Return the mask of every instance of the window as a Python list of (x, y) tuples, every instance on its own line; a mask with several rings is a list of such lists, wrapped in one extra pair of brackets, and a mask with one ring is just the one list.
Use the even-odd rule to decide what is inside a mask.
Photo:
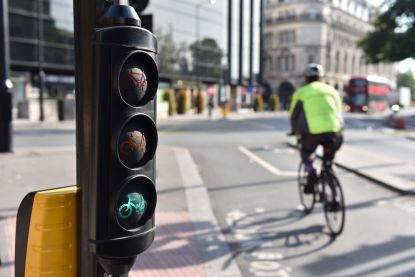
[(35, 45), (30, 43), (26, 43), (16, 42), (12, 41), (10, 44), (10, 52), (11, 60), (16, 61), (33, 62), (37, 62), (38, 60), (38, 47)]
[(317, 19), (318, 15), (319, 15), (318, 11), (314, 9), (310, 9), (309, 11), (308, 9), (308, 14), (307, 14), (309, 19), (313, 20)]
[(276, 66), (277, 70), (281, 72), (282, 70), (282, 56), (279, 56), (277, 59), (277, 64)]
[(14, 37), (24, 38), (31, 39), (36, 39), (38, 36), (38, 28), (37, 19), (33, 17), (20, 15), (18, 14), (13, 14), (9, 16), (9, 31), (11, 36)]
[(281, 54), (281, 55), (278, 56), (277, 61), (277, 70), (281, 72), (287, 72), (294, 71), (295, 69), (295, 57), (288, 49), (284, 49)]
[(291, 55), (291, 71), (295, 71), (295, 56), (293, 55)]
[(348, 72), (348, 56), (346, 53), (344, 56), (343, 74), (347, 74)]
[(352, 56), (352, 63), (351, 67), (352, 65), (351, 74), (354, 75), (355, 73), (355, 56)]
[(308, 63), (314, 63), (315, 61), (315, 56), (313, 54), (309, 54), (311, 55), (308, 55)]
[(268, 59), (266, 61), (266, 66), (268, 69), (268, 71), (272, 71), (273, 69), (273, 59), (272, 57), (268, 57)]
[(47, 20), (43, 20), (44, 36), (44, 40), (47, 41), (57, 43), (73, 44), (74, 42), (74, 34), (71, 32), (64, 29), (61, 29), (56, 26), (56, 21), (51, 19), (45, 19)]
[(12, 8), (35, 12), (37, 9), (36, 1), (20, 0), (9, 0), (9, 7)]
[(337, 50), (335, 57), (335, 72), (338, 73), (339, 73), (340, 69), (340, 54)]
[(45, 53), (45, 61), (46, 63), (59, 64), (70, 65), (74, 64), (74, 53), (73, 49), (67, 49), (51, 47), (45, 47), (44, 51)]
[(330, 51), (327, 51), (326, 58), (326, 71), (329, 72), (331, 71), (331, 56)]
[(296, 37), (295, 31), (289, 30), (291, 31), (284, 31), (280, 32), (278, 36), (279, 38), (279, 44), (286, 44), (295, 43)]
[(269, 33), (265, 34), (265, 45), (269, 47), (272, 46), (272, 40), (273, 38), (272, 33)]

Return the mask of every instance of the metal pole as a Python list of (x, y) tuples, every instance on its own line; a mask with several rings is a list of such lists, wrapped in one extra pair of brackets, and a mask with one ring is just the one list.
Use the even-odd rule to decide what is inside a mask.
[(232, 72), (231, 74), (232, 68), (232, 0), (228, 0), (228, 77), (228, 85), (231, 85), (232, 81), (231, 79), (232, 77)]
[(240, 0), (239, 20), (239, 81), (239, 85), (243, 85), (243, 40), (244, 36), (243, 35), (244, 31), (243, 24), (243, 13), (244, 1), (242, 0)]
[(94, 180), (89, 169), (93, 165), (94, 143), (92, 139), (93, 119), (93, 109), (95, 109), (95, 98), (93, 86), (94, 81), (92, 77), (94, 76), (93, 69), (93, 31), (99, 16), (104, 9), (106, 4), (104, 0), (74, 0), (75, 54), (76, 63), (75, 67), (76, 99), (76, 137), (77, 165), (77, 185), (80, 189), (80, 195), (78, 201), (78, 272), (77, 276), (82, 277), (87, 277), (104, 276), (95, 258), (91, 253), (89, 247), (89, 234), (94, 231), (94, 218), (89, 218), (89, 206), (97, 203), (91, 203), (89, 197), (88, 185)]
[(8, 87), (9, 69), (10, 64), (9, 59), (10, 55), (9, 50), (9, 32), (8, 9), (8, 0), (0, 0), (0, 31), (2, 34), (0, 37), (0, 153), (8, 152), (12, 152), (12, 133), (11, 122), (12, 118), (11, 113), (12, 105), (11, 98), (12, 100), (11, 94)]
[(42, 4), (41, 0), (38, 0), (37, 6), (38, 14), (38, 43), (39, 67), (38, 71), (39, 85), (39, 102), (40, 114), (39, 119), (40, 121), (44, 121), (44, 99), (45, 83), (44, 62), (44, 57), (43, 36), (43, 20), (41, 15), (42, 13)]
[(254, 0), (250, 0), (250, 43), (249, 50), (250, 48), (249, 57), (249, 85), (252, 86), (254, 82), (253, 75), (253, 34), (254, 8)]
[(260, 49), (259, 74), (259, 79), (258, 81), (262, 86), (263, 82), (264, 62), (264, 0), (260, 0)]
[(199, 33), (199, 9), (201, 6), (201, 4), (197, 4), (199, 5), (196, 5), (196, 29), (196, 43), (195, 54), (194, 69), (196, 72), (197, 91), (197, 94), (200, 90), (200, 76), (199, 71), (200, 67), (198, 66), (199, 62), (199, 45), (200, 47), (199, 38), (200, 34)]

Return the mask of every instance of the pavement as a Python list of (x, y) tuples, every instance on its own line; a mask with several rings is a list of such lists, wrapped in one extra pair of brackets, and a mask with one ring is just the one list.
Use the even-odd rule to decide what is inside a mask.
[[(157, 173), (156, 184), (158, 192), (158, 202), (156, 212), (156, 235), (155, 240), (149, 250), (139, 257), (129, 276), (222, 276), (236, 277), (241, 275), (210, 206), (210, 201), (202, 179), (196, 166), (188, 150), (164, 146), (160, 146), (157, 152)], [(40, 148), (18, 149), (13, 154), (0, 154), (0, 166), (3, 192), (0, 197), (0, 236), (7, 239), (0, 241), (0, 255), (2, 263), (0, 267), (0, 276), (13, 276), (14, 267), (15, 217), (20, 200), (28, 191), (45, 189), (58, 186), (72, 185), (75, 178), (75, 147), (57, 147), (49, 149)], [(35, 182), (41, 184), (37, 187), (25, 187), (23, 179), (30, 175)], [(35, 165), (40, 163), (54, 174), (50, 175), (40, 171)]]
[[(161, 145), (157, 151), (157, 162), (156, 183), (158, 194), (158, 201), (156, 213), (156, 238), (150, 249), (141, 255), (129, 276), (242, 276), (234, 259), (212, 209), (207, 191), (197, 167), (189, 150)], [(0, 194), (0, 237), (7, 239), (0, 241), (0, 276), (13, 276), (14, 251), (15, 217), (20, 200), (30, 191), (75, 184), (75, 146), (57, 146), (55, 147), (20, 147), (12, 154), (0, 154), (0, 174), (2, 178), (2, 194)], [(412, 176), (415, 171), (414, 162), (396, 159), (381, 151), (364, 150), (353, 145), (345, 144), (336, 159), (339, 166), (401, 193), (408, 194), (415, 194), (415, 181)], [(74, 131), (74, 122), (48, 122), (43, 124), (24, 121), (14, 121), (15, 130), (23, 132), (41, 128), (51, 130)], [(232, 112), (226, 120), (236, 121), (248, 118), (269, 117), (270, 113), (255, 114), (245, 111), (238, 114)], [(391, 129), (382, 129), (385, 135), (400, 136), (407, 138), (415, 138), (415, 130), (398, 131)], [(165, 123), (187, 120), (206, 119), (206, 115), (193, 115), (177, 116), (164, 120)], [(216, 111), (211, 120), (223, 120), (220, 112)], [(47, 174), (38, 170), (39, 163), (49, 170)], [(275, 116), (286, 116), (283, 112)], [(28, 185), (36, 182), (39, 186)], [(163, 137), (163, 130), (159, 133)]]

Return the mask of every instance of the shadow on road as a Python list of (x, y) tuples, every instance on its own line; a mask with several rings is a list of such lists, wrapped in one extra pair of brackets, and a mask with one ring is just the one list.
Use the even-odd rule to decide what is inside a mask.
[(379, 275), (388, 276), (387, 270), (393, 268), (395, 273), (399, 272), (399, 276), (415, 276), (415, 269), (412, 264), (415, 258), (415, 236), (397, 236), (388, 241), (373, 245), (361, 245), (357, 250), (332, 256), (324, 255), (318, 261), (305, 266), (306, 270), (313, 276), (333, 276), (333, 272), (340, 272), (344, 270), (344, 276), (368, 276)]
[[(291, 228), (286, 228), (302, 220), (307, 216), (302, 211), (294, 210), (275, 209), (261, 213), (254, 213), (242, 216), (234, 220), (233, 222), (225, 232), (232, 242), (230, 245), (233, 253), (233, 258), (240, 256), (244, 257), (256, 252), (277, 253), (281, 253), (279, 260), (285, 260), (297, 258), (309, 255), (318, 252), (332, 244), (335, 239), (326, 230), (325, 225), (319, 224), (315, 224), (305, 227), (298, 227), (298, 224)], [(293, 252), (289, 249), (295, 249)]]

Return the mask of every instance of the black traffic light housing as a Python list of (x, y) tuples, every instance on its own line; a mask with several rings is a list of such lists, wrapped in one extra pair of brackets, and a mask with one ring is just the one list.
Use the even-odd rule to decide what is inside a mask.
[(91, 249), (105, 272), (113, 276), (124, 275), (130, 270), (138, 255), (147, 249), (154, 240), (154, 215), (157, 197), (155, 187), (155, 154), (158, 138), (156, 126), (156, 105), (154, 99), (158, 88), (157, 49), (157, 41), (152, 33), (142, 28), (140, 19), (132, 7), (125, 5), (113, 5), (108, 8), (94, 32), (94, 72), (94, 88), (97, 102), (94, 110), (92, 132), (95, 143), (93, 151), (93, 162), (91, 174), (95, 174), (91, 192), (91, 216), (89, 240)]

